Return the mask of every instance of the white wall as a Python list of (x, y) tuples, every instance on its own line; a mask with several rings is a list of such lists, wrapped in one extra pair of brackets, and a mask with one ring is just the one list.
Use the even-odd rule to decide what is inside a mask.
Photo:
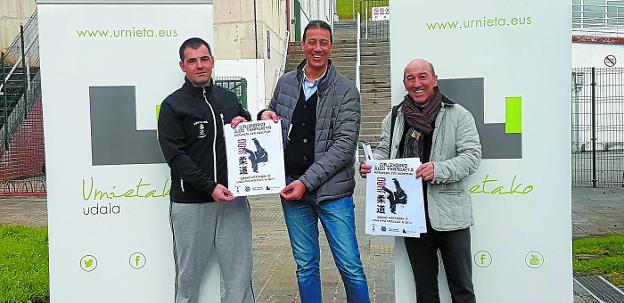
[(572, 43), (572, 67), (607, 67), (604, 62), (605, 56), (612, 55), (616, 57), (616, 63), (614, 67), (624, 67), (624, 45), (616, 44), (601, 44), (579, 43)]
[[(287, 55), (285, 47), (287, 42), (285, 33), (280, 34), (268, 28), (263, 31), (264, 36), (267, 34), (267, 30), (270, 31), (270, 44), (271, 54), (270, 58), (266, 58), (264, 61), (264, 76), (266, 91), (264, 98), (264, 105), (267, 105), (271, 98), (277, 81), (282, 74), (282, 68)], [(266, 37), (263, 36), (264, 46), (262, 50), (266, 55), (267, 50)]]

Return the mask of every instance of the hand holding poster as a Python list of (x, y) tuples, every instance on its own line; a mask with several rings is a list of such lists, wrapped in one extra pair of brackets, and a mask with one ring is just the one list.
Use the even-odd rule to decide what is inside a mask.
[(285, 185), (284, 165), (281, 128), (281, 124), (269, 120), (265, 121), (242, 122), (233, 129), (228, 125), (224, 125), (228, 167), (228, 187), (236, 195), (242, 195), (246, 196), (273, 193), (278, 193)]
[(423, 195), (421, 180), (416, 178), (415, 171), (421, 164), (419, 158), (400, 159), (379, 161), (373, 160), (366, 162), (373, 167), (367, 177), (366, 198), (366, 233), (370, 235), (384, 235), (410, 237), (418, 237), (422, 233), (426, 232)]

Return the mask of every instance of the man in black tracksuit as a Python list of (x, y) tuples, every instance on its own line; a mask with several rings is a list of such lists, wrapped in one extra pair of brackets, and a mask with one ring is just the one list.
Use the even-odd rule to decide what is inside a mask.
[(184, 85), (170, 95), (162, 102), (158, 122), (159, 140), (162, 152), (171, 169), (171, 210), (170, 217), (174, 240), (174, 253), (176, 269), (176, 303), (198, 303), (200, 285), (210, 257), (214, 251), (220, 267), (222, 279), (221, 303), (243, 303), (254, 302), (251, 284), (252, 262), (251, 225), (248, 200), (244, 197), (235, 197), (227, 188), (227, 169), (223, 126), (230, 123), (234, 126), (243, 121), (251, 120), (249, 113), (243, 108), (235, 94), (218, 86), (213, 85), (212, 72), (214, 61), (208, 44), (200, 38), (192, 38), (185, 41), (180, 48), (180, 67), (186, 76)]

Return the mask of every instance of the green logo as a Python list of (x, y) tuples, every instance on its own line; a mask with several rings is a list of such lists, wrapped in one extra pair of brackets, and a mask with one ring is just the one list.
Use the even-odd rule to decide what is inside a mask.
[(476, 253), (473, 258), (474, 262), (476, 266), (481, 268), (485, 268), (489, 267), (492, 263), (492, 257), (490, 253), (486, 251), (482, 250)]
[(543, 265), (544, 261), (544, 258), (542, 254), (538, 251), (531, 251), (526, 255), (525, 260), (526, 263), (528, 267), (533, 268), (539, 268)]
[(139, 252), (135, 252), (129, 256), (129, 266), (135, 269), (140, 269), (144, 267), (146, 263), (146, 259), (145, 255)]
[(96, 269), (97, 265), (97, 260), (94, 256), (90, 255), (86, 255), (81, 258), (80, 263), (80, 267), (81, 267), (83, 271), (90, 272)]

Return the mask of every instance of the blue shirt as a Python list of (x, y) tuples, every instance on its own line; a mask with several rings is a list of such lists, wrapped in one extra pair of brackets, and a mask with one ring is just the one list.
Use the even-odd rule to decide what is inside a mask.
[(302, 86), (306, 101), (316, 92), (318, 88), (318, 84), (323, 80), (324, 80), (325, 74), (326, 76), (327, 68), (325, 71), (323, 75), (319, 78), (313, 81), (310, 81), (307, 77), (305, 73), (305, 65), (304, 68), (304, 77), (302, 82)]

